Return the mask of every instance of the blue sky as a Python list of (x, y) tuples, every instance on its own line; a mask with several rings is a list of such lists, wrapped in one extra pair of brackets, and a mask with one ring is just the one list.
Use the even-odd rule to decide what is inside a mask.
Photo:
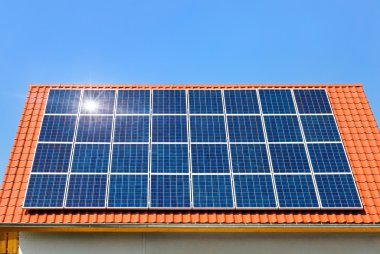
[(4, 172), (30, 83), (346, 83), (363, 83), (376, 118), (380, 118), (380, 105), (378, 101), (380, 93), (380, 1), (327, 0), (311, 1), (300, 0), (276, 1), (194, 1), (61, 1), (1, 1), (0, 6), (0, 111), (2, 115), (0, 127), (0, 176)]

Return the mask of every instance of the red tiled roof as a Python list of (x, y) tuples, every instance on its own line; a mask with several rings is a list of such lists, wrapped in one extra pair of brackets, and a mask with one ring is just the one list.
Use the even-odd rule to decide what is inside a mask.
[[(32, 224), (37, 223), (55, 224), (92, 223), (96, 224), (113, 223), (170, 223), (181, 224), (196, 223), (219, 224), (291, 224), (295, 223), (306, 224), (343, 224), (347, 223), (358, 224), (380, 223), (380, 135), (379, 130), (361, 84), (350, 84), (330, 85), (326, 84), (304, 85), (258, 85), (254, 84), (240, 85), (200, 85), (194, 84), (192, 85), (32, 85), (30, 89), (14, 143), (0, 193), (0, 225), (10, 223)], [(329, 96), (348, 155), (365, 210), (355, 211), (324, 211), (320, 210), (306, 211), (286, 211), (282, 210), (266, 211), (198, 211), (194, 210), (178, 211), (164, 211), (142, 210), (138, 211), (120, 210), (37, 210), (32, 211), (22, 208), (30, 171), (49, 89), (63, 87), (68, 89), (79, 88), (109, 89), (113, 88), (166, 89), (203, 88), (281, 88), (306, 88), (326, 88)]]

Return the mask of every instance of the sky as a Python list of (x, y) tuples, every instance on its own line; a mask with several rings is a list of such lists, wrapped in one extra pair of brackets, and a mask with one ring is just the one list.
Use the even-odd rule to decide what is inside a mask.
[(0, 111), (2, 115), (0, 122), (0, 177), (4, 173), (27, 94), (29, 85), (33, 83), (363, 83), (367, 95), (376, 118), (380, 120), (380, 0), (321, 0), (315, 1), (299, 0), (223, 1), (219, 0), (159, 1), (130, 0), (120, 1), (15, 1), (5, 0), (0, 2)]

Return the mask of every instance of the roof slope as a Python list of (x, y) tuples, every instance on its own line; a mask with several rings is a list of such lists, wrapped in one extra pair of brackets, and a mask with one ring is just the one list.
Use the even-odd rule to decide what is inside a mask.
[[(24, 108), (0, 193), (0, 224), (11, 223), (31, 224), (36, 223), (61, 223), (65, 224), (80, 223), (191, 223), (267, 224), (312, 223), (351, 223), (355, 224), (366, 223), (380, 223), (380, 133), (374, 117), (361, 84), (321, 85), (234, 85), (229, 85), (32, 85)], [(142, 210), (138, 211), (118, 210), (42, 210), (30, 211), (22, 207), (39, 131), (42, 122), (43, 112), (49, 89), (54, 88), (103, 88), (116, 89), (114, 88), (165, 89), (206, 88), (285, 88), (326, 88), (348, 155), (364, 207), (364, 211), (286, 211), (282, 210), (266, 211), (199, 211), (194, 210), (178, 211), (162, 211)]]

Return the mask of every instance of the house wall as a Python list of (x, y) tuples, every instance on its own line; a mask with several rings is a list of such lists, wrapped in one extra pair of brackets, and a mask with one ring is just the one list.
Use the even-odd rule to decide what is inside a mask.
[(252, 254), (261, 253), (265, 254), (272, 253), (307, 253), (311, 254), (330, 253), (364, 253), (368, 254), (375, 253), (380, 253), (380, 233), (374, 233), (48, 233), (20, 232), (19, 237), (19, 254), (60, 254), (75, 253), (108, 254), (131, 253), (148, 254), (195, 253), (242, 254), (247, 253)]

